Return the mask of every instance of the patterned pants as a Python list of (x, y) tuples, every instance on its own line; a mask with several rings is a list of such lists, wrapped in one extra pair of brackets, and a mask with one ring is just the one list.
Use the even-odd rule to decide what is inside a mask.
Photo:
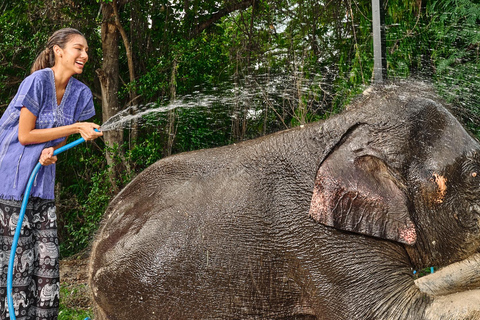
[[(57, 319), (59, 303), (59, 257), (56, 216), (54, 201), (37, 198), (31, 198), (28, 203), (16, 252), (13, 273), (13, 291), (12, 295), (16, 319), (21, 320), (50, 320)], [(7, 301), (7, 277), (8, 265), (13, 238), (17, 224), (21, 205), (21, 201), (13, 201), (0, 199), (0, 320), (10, 319)]]

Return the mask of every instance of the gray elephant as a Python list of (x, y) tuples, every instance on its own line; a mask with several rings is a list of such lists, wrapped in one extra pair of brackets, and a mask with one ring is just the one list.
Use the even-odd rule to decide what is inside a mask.
[(40, 293), (39, 297), (40, 301), (40, 306), (53, 306), (55, 299), (55, 298), (59, 298), (60, 285), (59, 283), (55, 283), (53, 284), (45, 284), (41, 290)]
[[(19, 314), (19, 308), (21, 305), (24, 309), (28, 306), (28, 302), (26, 294), (24, 291), (22, 291), (18, 292), (12, 293), (12, 297), (13, 305), (15, 311), (15, 315), (18, 316)], [(6, 318), (10, 318), (10, 316), (8, 306), (8, 300), (6, 296), (5, 301), (5, 308)]]
[[(10, 234), (13, 236), (15, 234), (19, 218), (19, 213), (15, 212), (10, 216), (9, 222)], [(22, 227), (21, 228), (20, 233), (22, 236), (25, 232), (25, 228), (31, 229), (31, 225), (28, 219), (28, 217), (25, 217), (22, 223)]]
[(32, 249), (28, 249), (22, 252), (19, 262), (20, 262), (17, 266), (19, 272), (23, 272), (27, 270), (27, 264), (28, 266), (29, 273), (32, 273), (34, 268), (34, 250)]
[[(480, 319), (480, 272), (469, 276), (461, 273), (466, 268), (477, 268), (480, 264), (480, 144), (459, 123), (429, 86), (421, 82), (371, 87), (342, 113), (327, 120), (229, 146), (180, 154), (163, 159), (145, 170), (114, 198), (106, 212), (104, 221), (92, 248), (89, 280), (97, 310), (96, 319), (349, 319)], [(457, 283), (448, 283), (447, 278), (426, 277), (424, 281), (416, 281), (413, 271), (429, 266), (446, 267), (447, 273), (458, 274)]]
[(46, 263), (44, 264), (49, 264), (53, 267), (57, 262), (59, 256), (58, 249), (55, 243), (51, 242), (43, 242), (38, 244), (36, 248), (36, 253), (41, 264)]

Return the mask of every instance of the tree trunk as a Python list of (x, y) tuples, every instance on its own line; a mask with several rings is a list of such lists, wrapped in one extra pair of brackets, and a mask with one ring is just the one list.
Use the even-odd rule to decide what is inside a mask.
[[(119, 57), (118, 43), (119, 37), (119, 33), (114, 20), (114, 11), (111, 3), (102, 3), (102, 14), (103, 18), (101, 30), (103, 57), (102, 68), (96, 71), (100, 81), (102, 96), (102, 113), (103, 123), (111, 117), (118, 113), (121, 109), (117, 96), (119, 85), (119, 67), (118, 63)], [(114, 161), (114, 155), (110, 149), (116, 145), (121, 146), (123, 143), (123, 130), (113, 130), (104, 133), (104, 138), (106, 145), (111, 148), (106, 148), (106, 157), (107, 163), (110, 168), (109, 178), (114, 191), (117, 192), (119, 188), (117, 179), (122, 169), (119, 163)]]
[[(112, 0), (112, 6), (114, 13), (114, 19), (116, 27), (123, 41), (126, 52), (129, 74), (129, 79), (130, 83), (135, 83), (135, 69), (134, 65), (133, 58), (132, 46), (127, 34), (120, 21), (119, 8), (121, 4), (116, 0)], [(129, 88), (129, 97), (130, 101), (127, 103), (127, 107), (132, 106), (137, 98), (135, 89), (132, 85)], [(136, 140), (138, 135), (138, 125), (136, 120), (134, 118), (131, 128), (130, 139)], [(131, 113), (134, 114), (136, 113), (136, 108), (131, 108)]]

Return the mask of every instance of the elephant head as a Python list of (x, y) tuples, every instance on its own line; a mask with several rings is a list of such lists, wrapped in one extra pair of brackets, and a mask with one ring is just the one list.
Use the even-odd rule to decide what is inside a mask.
[(342, 230), (399, 242), (404, 244), (416, 268), (446, 265), (466, 258), (480, 249), (480, 152), (478, 142), (465, 130), (454, 116), (441, 104), (429, 97), (391, 96), (387, 106), (375, 106), (376, 114), (363, 111), (364, 122), (351, 127), (348, 132), (321, 163), (317, 172), (309, 214), (317, 221), (327, 226)]

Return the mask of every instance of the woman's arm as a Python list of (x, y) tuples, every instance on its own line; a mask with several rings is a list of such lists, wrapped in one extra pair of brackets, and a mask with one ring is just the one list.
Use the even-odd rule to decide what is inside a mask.
[(19, 142), (23, 145), (42, 143), (68, 136), (69, 135), (79, 133), (86, 140), (92, 140), (104, 134), (93, 129), (101, 127), (95, 123), (85, 122), (80, 122), (65, 126), (45, 129), (35, 129), (36, 116), (24, 106), (20, 112), (18, 135)]

